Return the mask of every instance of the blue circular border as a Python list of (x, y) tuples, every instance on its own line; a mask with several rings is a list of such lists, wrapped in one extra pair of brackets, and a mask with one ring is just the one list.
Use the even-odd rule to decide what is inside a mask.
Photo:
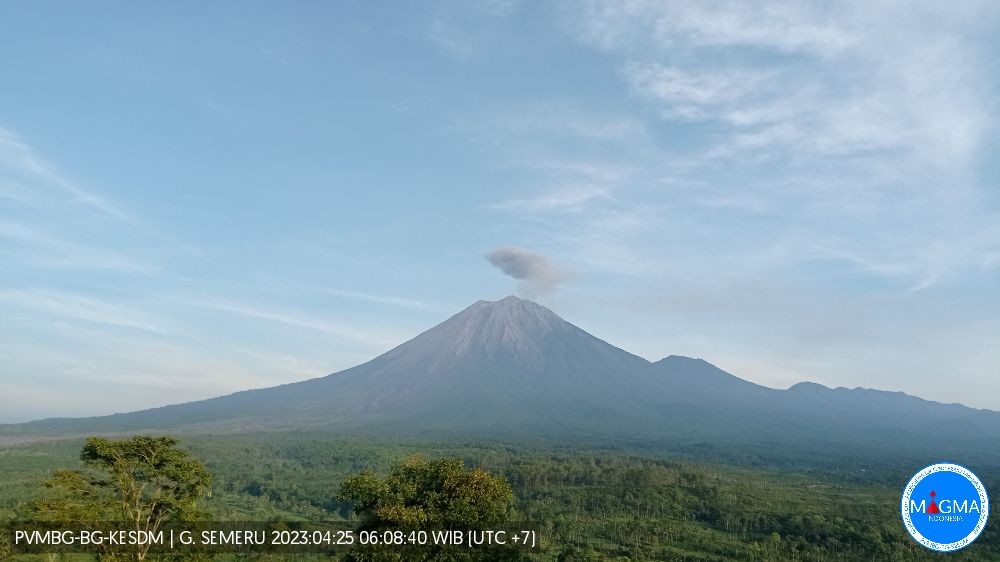
[[(931, 551), (942, 552), (953, 552), (963, 549), (976, 541), (985, 528), (988, 521), (989, 511), (989, 502), (988, 493), (985, 486), (975, 473), (966, 467), (952, 462), (938, 462), (925, 467), (913, 475), (904, 487), (901, 498), (900, 511), (903, 526), (914, 541)], [(980, 521), (969, 535), (958, 541), (951, 543), (938, 543), (927, 538), (916, 530), (909, 513), (909, 502), (914, 488), (925, 478), (935, 473), (944, 471), (951, 472), (969, 480), (970, 484), (980, 492), (981, 504)], [(939, 470), (927, 471), (937, 467), (956, 467), (968, 473), (972, 477), (972, 481), (964, 474), (945, 468)]]

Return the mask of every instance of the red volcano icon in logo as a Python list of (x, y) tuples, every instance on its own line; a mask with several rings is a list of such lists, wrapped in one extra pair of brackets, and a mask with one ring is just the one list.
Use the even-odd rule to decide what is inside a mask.
[(928, 507), (926, 513), (929, 514), (939, 514), (940, 512), (938, 507), (934, 499), (936, 495), (935, 491), (930, 491), (931, 501)]

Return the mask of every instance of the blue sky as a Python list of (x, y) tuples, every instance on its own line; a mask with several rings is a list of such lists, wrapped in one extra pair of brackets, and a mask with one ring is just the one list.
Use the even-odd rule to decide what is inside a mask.
[[(997, 116), (1000, 93), (1000, 9), (995, 3), (823, 2), (526, 2), (496, 1), (405, 4), (361, 2), (20, 2), (0, 7), (0, 422), (125, 411), (311, 378), (358, 364), (427, 329), (478, 299), (528, 294), (599, 337), (653, 360), (672, 353), (702, 357), (744, 378), (779, 388), (807, 379), (828, 385), (899, 390), (932, 399), (1000, 410), (1000, 167)], [(530, 257), (543, 278), (517, 282), (483, 258), (498, 249)]]

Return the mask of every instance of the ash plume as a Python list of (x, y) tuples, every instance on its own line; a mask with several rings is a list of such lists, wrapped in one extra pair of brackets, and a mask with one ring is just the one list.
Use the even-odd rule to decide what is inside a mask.
[(545, 255), (515, 246), (506, 246), (492, 250), (485, 255), (485, 259), (509, 276), (522, 282), (518, 284), (518, 291), (522, 297), (531, 299), (552, 294), (557, 290), (559, 284), (568, 278), (567, 272), (561, 270), (552, 265)]

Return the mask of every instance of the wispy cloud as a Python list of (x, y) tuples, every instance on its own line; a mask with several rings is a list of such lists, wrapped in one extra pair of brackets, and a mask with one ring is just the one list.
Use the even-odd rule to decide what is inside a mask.
[(633, 62), (626, 65), (624, 74), (631, 87), (638, 93), (667, 104), (669, 116), (684, 119), (718, 119), (720, 110), (744, 99), (759, 90), (763, 84), (774, 78), (775, 73), (741, 68), (709, 71), (691, 71), (654, 62)]
[(443, 305), (418, 300), (395, 296), (377, 294), (360, 291), (348, 290), (333, 288), (320, 288), (319, 292), (328, 295), (388, 305), (416, 310), (444, 310)]
[[(718, 3), (604, 2), (592, 2), (582, 22), (583, 36), (603, 48), (621, 52), (626, 59), (624, 75), (635, 91), (663, 103), (668, 117), (718, 120), (733, 127), (730, 139), (722, 141), (729, 151), (774, 151), (837, 155), (876, 150), (905, 151), (911, 165), (924, 162), (956, 167), (966, 164), (978, 146), (991, 105), (982, 76), (983, 53), (977, 52), (965, 37), (969, 30), (984, 25), (983, 12), (997, 13), (983, 3), (971, 3), (957, 11), (924, 5), (918, 10), (905, 10), (902, 5), (859, 3), (722, 2)], [(739, 46), (759, 50), (740, 56), (731, 56)]]
[[(917, 292), (983, 263), (997, 245), (997, 236), (981, 206), (983, 189), (972, 175), (994, 116), (997, 97), (994, 84), (987, 80), (994, 56), (971, 38), (1000, 16), (997, 6), (975, 1), (955, 10), (930, 3), (911, 10), (897, 3), (739, 2), (690, 3), (590, 1), (578, 22), (582, 41), (620, 57), (623, 83), (668, 122), (697, 122), (703, 135), (692, 151), (664, 155), (678, 173), (696, 180), (695, 186), (712, 184), (719, 168), (740, 167), (745, 179), (720, 178), (729, 185), (679, 191), (672, 206), (694, 205), (724, 212), (749, 212), (769, 217), (776, 224), (797, 225), (783, 234), (765, 226), (771, 243), (799, 249), (783, 253), (786, 262), (807, 265), (820, 254)], [(732, 230), (710, 218), (697, 229)], [(979, 235), (963, 234), (970, 219), (983, 230)], [(647, 159), (645, 170), (656, 169)]]
[(0, 222), (0, 239), (6, 239), (9, 243), (0, 249), (0, 253), (22, 265), (45, 268), (80, 270), (102, 270), (141, 274), (152, 274), (160, 269), (142, 259), (82, 244), (49, 234), (38, 229), (14, 223)]
[(107, 216), (141, 229), (148, 230), (147, 226), (118, 205), (105, 198), (83, 188), (69, 180), (50, 163), (37, 154), (35, 150), (7, 128), (0, 127), (0, 167), (19, 173), (30, 178), (35, 183), (41, 182), (45, 186), (58, 189), (71, 196), (74, 201), (98, 211)]
[(155, 333), (164, 333), (164, 327), (156, 320), (128, 306), (94, 298), (84, 297), (60, 291), (36, 289), (0, 289), (0, 302), (22, 309), (56, 318), (74, 319), (92, 323), (135, 329)]
[(633, 174), (631, 167), (625, 163), (594, 159), (572, 159), (553, 157), (540, 157), (536, 156), (531, 158), (519, 157), (507, 163), (514, 168), (541, 172), (560, 181), (568, 181), (606, 185), (613, 185), (623, 181)]
[(350, 325), (344, 324), (298, 312), (252, 305), (212, 298), (184, 298), (176, 300), (179, 305), (193, 307), (288, 325), (312, 331), (317, 331), (364, 344), (375, 349), (388, 349), (404, 341), (404, 337), (400, 335), (395, 336), (383, 330), (368, 332)]
[(236, 391), (277, 385), (325, 375), (342, 365), (316, 354), (297, 356), (265, 349), (217, 348), (200, 342), (176, 342), (164, 337), (145, 337), (140, 333), (103, 330), (98, 327), (75, 326), (58, 332), (68, 342), (55, 348), (42, 342), (3, 340), (0, 344), (0, 357), (5, 358), (0, 367), (0, 423), (23, 421), (52, 416), (88, 416), (135, 410), (214, 397)]
[(546, 212), (578, 212), (586, 205), (596, 200), (602, 200), (609, 201), (613, 199), (608, 189), (594, 186), (579, 186), (572, 188), (565, 188), (528, 198), (513, 199), (490, 205), (492, 209), (533, 213)]
[(588, 39), (605, 48), (611, 49), (629, 46), (659, 49), (689, 45), (715, 47), (763, 46), (786, 52), (805, 51), (822, 55), (833, 54), (855, 43), (854, 34), (833, 16), (851, 9), (820, 3), (793, 3), (772, 1), (754, 2), (727, 1), (708, 3), (666, 3), (653, 0), (635, 0), (628, 2), (597, 0), (587, 3), (580, 30)]
[[(67, 175), (9, 128), (0, 127), (0, 196), (23, 207), (50, 214), (56, 209), (67, 203), (102, 219), (108, 219), (131, 230), (133, 234), (143, 235), (190, 255), (200, 255), (200, 250), (180, 240), (176, 237), (154, 226), (118, 201), (87, 187)], [(63, 196), (62, 201), (52, 196)]]

